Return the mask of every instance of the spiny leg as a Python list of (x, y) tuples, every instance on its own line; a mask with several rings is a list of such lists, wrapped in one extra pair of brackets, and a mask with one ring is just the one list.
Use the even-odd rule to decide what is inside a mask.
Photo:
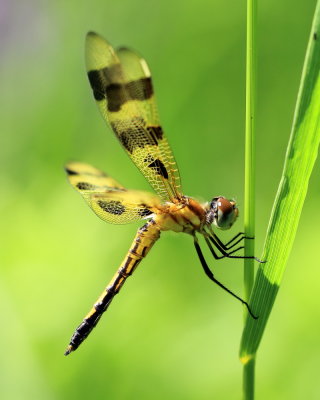
[[(245, 236), (243, 236), (239, 238), (239, 236), (243, 234), (242, 232), (239, 233), (228, 242), (225, 245), (218, 236), (212, 231), (211, 234), (219, 244), (224, 250), (230, 250), (243, 240), (245, 239)], [(235, 243), (232, 242), (236, 241), (235, 242)], [(237, 239), (239, 240), (236, 240)], [(232, 243), (234, 244), (231, 244)]]
[(80, 325), (76, 329), (64, 354), (67, 355), (78, 348), (81, 343), (86, 339), (110, 304), (114, 297), (120, 290), (126, 280), (134, 271), (140, 262), (146, 255), (156, 241), (160, 236), (160, 232), (158, 227), (154, 221), (150, 220), (149, 222), (139, 229), (130, 249), (127, 254), (120, 267), (105, 290), (101, 295), (90, 311), (85, 317)]
[[(223, 243), (219, 237), (215, 234), (211, 227), (208, 228), (210, 235), (214, 237), (215, 239), (224, 250), (230, 250), (243, 240), (245, 239), (249, 239), (250, 240), (255, 239), (252, 237), (247, 237), (244, 232), (240, 232), (237, 234), (226, 243)], [(234, 244), (233, 242), (237, 239), (238, 239)], [(243, 236), (239, 238), (242, 234)], [(230, 244), (233, 243), (232, 245)]]
[(249, 313), (254, 319), (258, 319), (258, 317), (254, 315), (248, 303), (234, 293), (215, 278), (212, 272), (208, 266), (201, 250), (197, 237), (194, 234), (194, 244), (199, 258), (204, 271), (209, 278), (211, 280), (234, 297), (240, 301), (241, 303), (245, 305)]
[[(238, 233), (238, 234), (225, 244), (221, 241), (219, 237), (214, 233), (213, 232), (213, 236), (225, 250), (230, 250), (243, 240), (246, 239), (253, 239), (253, 238), (245, 236), (243, 232)], [(237, 240), (236, 240), (240, 235), (244, 235)]]
[[(205, 240), (209, 248), (211, 253), (216, 260), (219, 260), (227, 257), (226, 255), (218, 256), (216, 252), (212, 246), (208, 237), (204, 235)], [(234, 253), (243, 248), (243, 246), (239, 247), (227, 254), (229, 254), (230, 255)]]
[(239, 247), (235, 250), (229, 253), (225, 250), (223, 249), (219, 243), (213, 236), (209, 235), (209, 239), (212, 243), (224, 256), (228, 258), (243, 259), (253, 259), (260, 263), (264, 263), (267, 261), (263, 261), (258, 258), (254, 256), (235, 256), (230, 254), (234, 253), (234, 252), (244, 248), (243, 246)]
[[(240, 236), (242, 235), (241, 239), (240, 237), (236, 244), (240, 241), (244, 239), (245, 239), (245, 235), (244, 232), (240, 232), (237, 234), (226, 243), (224, 244), (226, 248)], [(214, 236), (216, 236), (215, 233)], [(235, 245), (234, 243), (233, 247)]]

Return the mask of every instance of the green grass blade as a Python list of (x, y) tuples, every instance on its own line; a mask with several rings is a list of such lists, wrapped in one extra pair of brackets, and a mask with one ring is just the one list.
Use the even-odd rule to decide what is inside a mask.
[[(245, 138), (245, 196), (244, 219), (244, 227), (245, 235), (251, 238), (255, 236), (255, 125), (256, 115), (255, 111), (256, 99), (256, 35), (257, 13), (257, 0), (247, 0), (246, 42), (246, 115)], [(243, 366), (243, 395), (245, 400), (250, 400), (254, 398), (254, 390), (255, 364), (253, 359), (252, 362), (248, 363)], [(254, 260), (247, 257), (244, 261), (244, 300), (249, 301), (254, 282)], [(245, 239), (244, 246), (244, 256), (253, 256), (255, 252), (254, 249), (254, 240)], [(244, 323), (248, 314), (248, 310), (244, 310)]]
[(320, 0), (318, 0), (316, 8), (306, 55), (298, 96), (291, 134), (287, 150), (284, 168), (271, 215), (262, 257), (268, 262), (259, 266), (250, 304), (254, 312), (260, 316), (257, 322), (251, 318), (247, 318), (242, 337), (240, 349), (241, 362), (246, 363), (254, 357), (260, 342), (281, 282), (286, 263), (293, 244), (300, 216), (307, 191), (309, 179), (317, 156), (320, 139), (320, 81), (319, 77), (320, 65), (320, 34), (319, 30), (320, 18)]
[[(256, 92), (255, 88), (256, 74), (256, 51), (255, 38), (257, 15), (257, 0), (247, 0), (247, 31), (246, 54), (246, 109), (245, 150), (245, 196), (244, 219), (244, 230), (247, 237), (255, 237), (255, 114)], [(244, 297), (248, 302), (254, 282), (254, 259), (244, 259)], [(245, 239), (244, 256), (250, 256), (254, 255), (254, 240)], [(244, 314), (247, 315), (247, 310)]]

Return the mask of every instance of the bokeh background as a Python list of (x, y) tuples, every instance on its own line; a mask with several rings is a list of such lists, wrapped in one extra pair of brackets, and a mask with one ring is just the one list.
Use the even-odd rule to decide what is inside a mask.
[[(66, 358), (63, 353), (73, 331), (111, 278), (126, 252), (139, 225), (112, 226), (99, 220), (66, 181), (62, 165), (69, 160), (85, 161), (104, 169), (129, 188), (149, 189), (147, 184), (121, 148), (99, 115), (90, 91), (84, 67), (84, 37), (87, 30), (95, 30), (105, 36), (116, 46), (125, 44), (139, 50), (148, 61), (152, 71), (162, 122), (179, 164), (185, 193), (205, 200), (221, 194), (236, 198), (243, 209), (245, 81), (245, 2), (224, 2), (216, 0), (136, 1), (42, 1), (2, 0), (0, 4), (1, 86), (0, 124), (1, 128), (1, 264), (0, 399), (240, 399), (242, 367), (237, 359), (242, 327), (242, 307), (236, 300), (211, 283), (203, 273), (189, 237), (166, 232), (123, 289), (88, 340), (76, 352)], [(256, 392), (259, 399), (320, 399), (320, 388), (318, 384), (320, 313), (319, 226), (320, 170), (318, 162), (315, 169), (287, 270), (258, 355)], [(258, 37), (257, 212), (256, 256), (260, 254), (285, 155), (305, 51), (316, 0), (260, 0)], [(239, 295), (242, 291), (242, 261), (210, 261), (217, 277)], [(242, 215), (232, 231), (221, 235), (225, 240), (244, 228)]]

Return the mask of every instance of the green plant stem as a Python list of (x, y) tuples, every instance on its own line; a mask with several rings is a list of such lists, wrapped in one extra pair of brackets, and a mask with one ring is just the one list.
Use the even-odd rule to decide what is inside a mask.
[[(247, 0), (247, 28), (246, 51), (246, 115), (245, 138), (245, 199), (244, 222), (245, 236), (253, 238), (255, 235), (255, 101), (256, 103), (255, 94), (256, 53), (255, 44), (256, 16), (257, 0)], [(243, 370), (243, 396), (245, 400), (254, 399), (254, 369), (255, 363), (253, 359), (244, 365)], [(248, 301), (252, 290), (254, 279), (254, 259), (244, 259), (244, 299)], [(250, 256), (254, 255), (254, 240), (250, 239), (245, 239), (244, 256)], [(247, 317), (247, 311), (245, 311), (245, 320)]]
[(254, 382), (255, 362), (255, 358), (251, 358), (244, 366), (243, 371), (243, 387), (244, 397), (246, 400), (250, 400), (254, 399)]
[[(245, 199), (244, 222), (245, 234), (250, 237), (254, 237), (255, 231), (255, 131), (255, 68), (254, 27), (256, 18), (255, 14), (256, 0), (247, 0), (247, 39), (246, 62), (246, 116), (245, 139)], [(254, 278), (254, 264), (252, 259), (244, 259), (244, 283), (245, 299), (249, 299), (253, 284)], [(254, 254), (254, 240), (245, 239), (245, 256), (251, 256)]]

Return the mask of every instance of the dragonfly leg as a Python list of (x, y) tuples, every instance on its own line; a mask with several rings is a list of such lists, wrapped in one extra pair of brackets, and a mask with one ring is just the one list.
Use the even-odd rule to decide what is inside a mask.
[(147, 254), (153, 245), (160, 236), (160, 232), (156, 223), (152, 219), (140, 229), (139, 229), (133, 242), (129, 250), (120, 267), (107, 287), (89, 312), (85, 317), (80, 325), (76, 329), (65, 352), (65, 356), (77, 349), (90, 333), (96, 325), (110, 304), (114, 297), (120, 290), (126, 280), (134, 271), (140, 262)]
[[(218, 255), (212, 246), (208, 237), (207, 236), (203, 236), (205, 237), (205, 240), (209, 248), (211, 253), (216, 260), (222, 259), (228, 257), (225, 255), (218, 256)], [(234, 253), (243, 248), (243, 246), (241, 246), (228, 253), (230, 255)]]
[(212, 272), (208, 266), (204, 257), (197, 238), (194, 234), (194, 244), (199, 258), (204, 271), (209, 278), (211, 280), (238, 300), (244, 305), (245, 305), (249, 313), (252, 317), (252, 318), (257, 319), (258, 317), (254, 315), (248, 303), (234, 293), (215, 278)]
[[(245, 239), (252, 240), (255, 238), (253, 237), (251, 237), (245, 236), (245, 234), (244, 232), (240, 232), (236, 235), (230, 240), (225, 244), (224, 245), (226, 250), (230, 249), (236, 245), (241, 241)], [(241, 237), (234, 243), (233, 242), (241, 235), (244, 235)], [(220, 240), (217, 235), (214, 234), (214, 237)], [(221, 240), (220, 242), (222, 243)], [(233, 244), (231, 245), (232, 242)]]
[(210, 231), (210, 235), (214, 237), (215, 239), (224, 250), (230, 250), (243, 240), (246, 239), (251, 239), (249, 240), (255, 239), (252, 237), (247, 237), (244, 232), (240, 232), (237, 234), (230, 240), (226, 243), (223, 243), (219, 237), (214, 233), (212, 229)]
[(245, 259), (253, 259), (260, 263), (264, 263), (267, 261), (263, 261), (258, 258), (254, 256), (239, 256), (231, 255), (235, 252), (245, 247), (241, 246), (229, 253), (221, 246), (220, 241), (216, 240), (217, 236), (211, 236), (210, 234), (209, 239), (214, 246), (221, 252), (223, 256), (228, 258)]

